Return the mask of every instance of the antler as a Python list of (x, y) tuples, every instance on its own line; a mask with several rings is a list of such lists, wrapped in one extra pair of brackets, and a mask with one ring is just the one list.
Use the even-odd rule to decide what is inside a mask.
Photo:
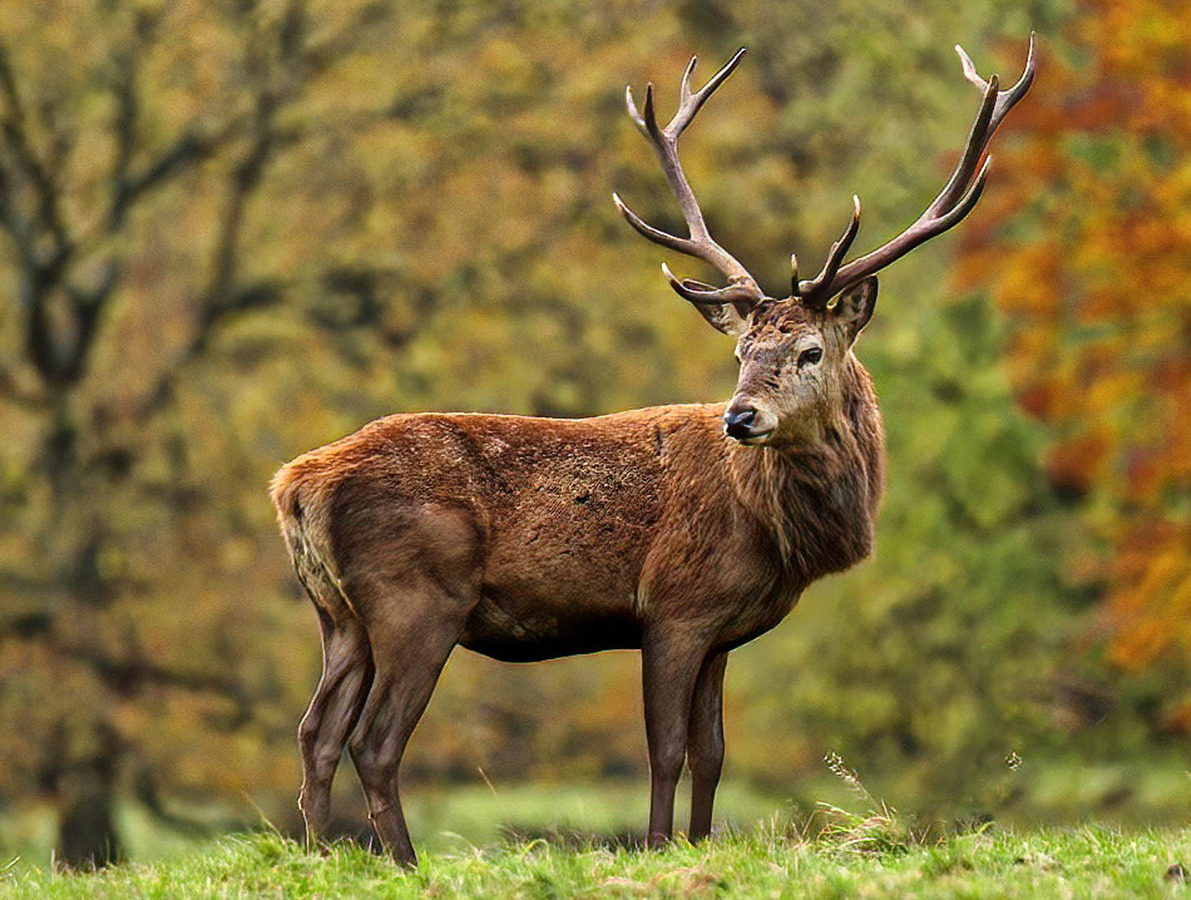
[(986, 82), (977, 73), (972, 61), (958, 44), (955, 48), (961, 60), (965, 78), (983, 91), (983, 99), (963, 153), (951, 177), (941, 192), (912, 225), (885, 245), (841, 267), (840, 263), (857, 234), (860, 214), (860, 201), (855, 195), (853, 216), (843, 235), (833, 246), (822, 269), (816, 277), (807, 281), (798, 281), (796, 259), (792, 256), (794, 298), (813, 308), (823, 308), (832, 297), (888, 265), (925, 241), (948, 230), (962, 220), (975, 206), (985, 185), (991, 157), (987, 158), (977, 173), (977, 166), (991, 138), (1006, 115), (1027, 93), (1035, 76), (1035, 35), (1031, 34), (1025, 70), (1016, 84), (1008, 90), (1000, 92), (998, 76), (994, 75)]
[(678, 138), (710, 96), (736, 68), (746, 49), (741, 48), (699, 91), (692, 93), (690, 83), (697, 61), (696, 56), (691, 59), (681, 80), (679, 108), (665, 128), (659, 128), (655, 114), (652, 82), (647, 85), (643, 113), (639, 113), (630, 87), (626, 87), (626, 103), (630, 117), (654, 146), (669, 184), (680, 204), (690, 235), (684, 238), (656, 229), (645, 222), (623, 203), (616, 193), (612, 196), (619, 211), (638, 232), (653, 242), (707, 262), (728, 278), (729, 284), (721, 289), (693, 279), (677, 279), (663, 263), (663, 271), (675, 291), (692, 303), (709, 306), (731, 303), (743, 314), (765, 296), (757, 282), (745, 268), (710, 236), (698, 203), (681, 167), (677, 150)]

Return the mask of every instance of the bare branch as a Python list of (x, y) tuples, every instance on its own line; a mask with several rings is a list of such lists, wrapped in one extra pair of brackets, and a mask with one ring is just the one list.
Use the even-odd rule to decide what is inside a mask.
[(356, 50), (364, 40), (376, 32), (378, 28), (391, 27), (388, 22), (393, 7), (386, 2), (373, 0), (355, 10), (350, 19), (338, 30), (316, 42), (304, 41), (300, 53), (301, 65), (305, 70), (315, 74), (324, 71), (344, 56)]
[(0, 224), (9, 234), (16, 246), (21, 266), (27, 271), (34, 271), (38, 265), (33, 246), (31, 225), (21, 214), (17, 207), (14, 191), (14, 176), (0, 156)]
[(39, 160), (28, 133), (28, 124), (6, 47), (0, 42), (0, 95), (4, 98), (7, 112), (0, 124), (0, 133), (4, 140), (4, 145), (31, 184), (37, 197), (38, 219), (37, 224), (52, 237), (56, 247), (48, 259), (35, 259), (40, 268), (60, 268), (71, 253), (72, 246), (60, 212), (60, 196), (58, 188), (50, 174)]
[(239, 707), (246, 708), (250, 705), (242, 684), (221, 672), (175, 668), (143, 658), (122, 658), (106, 654), (92, 646), (69, 644), (54, 639), (54, 649), (65, 657), (87, 664), (114, 690), (124, 693), (132, 693), (147, 686), (160, 686), (176, 688), (196, 693), (209, 693), (224, 696), (236, 702)]

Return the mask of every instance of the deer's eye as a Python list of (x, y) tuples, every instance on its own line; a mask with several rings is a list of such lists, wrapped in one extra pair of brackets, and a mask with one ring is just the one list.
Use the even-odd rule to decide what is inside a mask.
[(822, 349), (816, 345), (801, 352), (798, 357), (797, 364), (800, 368), (809, 365), (814, 365), (821, 361), (823, 353)]

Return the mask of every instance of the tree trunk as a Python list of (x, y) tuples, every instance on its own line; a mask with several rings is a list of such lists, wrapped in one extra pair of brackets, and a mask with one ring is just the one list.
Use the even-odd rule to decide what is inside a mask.
[(72, 767), (59, 779), (60, 819), (57, 858), (64, 865), (73, 868), (98, 868), (117, 861), (121, 854), (121, 847), (113, 816), (114, 786), (114, 759), (98, 757)]

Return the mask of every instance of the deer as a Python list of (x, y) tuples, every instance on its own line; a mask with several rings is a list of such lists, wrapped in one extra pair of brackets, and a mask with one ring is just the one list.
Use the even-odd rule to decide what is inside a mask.
[(346, 746), (360, 780), (373, 829), (384, 850), (407, 867), (417, 863), (397, 788), (401, 756), (456, 645), (502, 661), (526, 662), (613, 649), (640, 650), (650, 787), (647, 847), (661, 846), (672, 838), (676, 787), (685, 763), (691, 774), (690, 841), (708, 838), (724, 756), (723, 687), (728, 653), (781, 623), (816, 579), (847, 569), (871, 554), (885, 477), (884, 427), (871, 377), (855, 355), (856, 341), (875, 311), (878, 271), (958, 223), (977, 205), (989, 174), (988, 143), (1006, 115), (1026, 94), (1036, 73), (1033, 35), (1023, 75), (1005, 91), (995, 75), (985, 81), (958, 45), (964, 75), (983, 95), (965, 146), (945, 187), (909, 227), (877, 249), (844, 264), (860, 225), (860, 201), (816, 276), (800, 281), (795, 256), (789, 297), (769, 297), (739, 261), (713, 239), (679, 160), (677, 140), (746, 53), (743, 47), (698, 90), (691, 89), (696, 57), (682, 74), (678, 109), (665, 127), (658, 123), (652, 83), (640, 110), (627, 87), (627, 113), (654, 149), (689, 229), (685, 238), (650, 226), (613, 194), (615, 206), (635, 231), (664, 248), (701, 260), (724, 276), (722, 287), (662, 271), (672, 289), (718, 330), (734, 338), (740, 377), (728, 402), (661, 406), (578, 419), (470, 413), (411, 413), (386, 416), (282, 466), (271, 482), (271, 496), (294, 570), (316, 610), (322, 640), (322, 675), (298, 730), (304, 778), (298, 802), (311, 846), (328, 822), (332, 778)]

